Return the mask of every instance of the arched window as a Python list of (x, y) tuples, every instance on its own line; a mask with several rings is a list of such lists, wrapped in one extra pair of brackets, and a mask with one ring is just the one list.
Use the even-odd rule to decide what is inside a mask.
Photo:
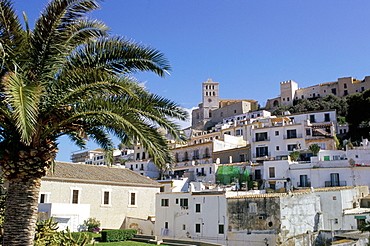
[(184, 155), (184, 161), (188, 161), (189, 160), (188, 156), (188, 152), (186, 151)]
[(279, 103), (276, 99), (273, 103), (274, 108), (275, 107), (279, 106)]

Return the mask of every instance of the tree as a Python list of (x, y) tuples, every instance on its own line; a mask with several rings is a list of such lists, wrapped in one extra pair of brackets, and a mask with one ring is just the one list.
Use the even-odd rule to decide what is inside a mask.
[(126, 143), (139, 141), (147, 151), (157, 165), (163, 165), (171, 155), (166, 140), (155, 128), (163, 127), (177, 139), (181, 138), (179, 127), (168, 118), (184, 120), (187, 116), (185, 111), (172, 101), (151, 93), (139, 85), (133, 76), (136, 72), (145, 71), (164, 77), (170, 69), (170, 65), (162, 53), (155, 49), (137, 44), (121, 37), (108, 35), (109, 28), (100, 21), (88, 19), (87, 13), (99, 8), (98, 0), (53, 0), (48, 3), (35, 23), (35, 27), (31, 31), (26, 18), (24, 30), (10, 0), (0, 0), (0, 57), (1, 61), (0, 82), (0, 162), (4, 178), (8, 183), (7, 197), (5, 208), (4, 245), (33, 245), (40, 185), (41, 179), (51, 167), (58, 150), (58, 139), (62, 136), (66, 136), (78, 146), (83, 147), (87, 138), (98, 143), (106, 152), (114, 147), (110, 135), (114, 135)]
[(289, 152), (291, 153), (289, 154), (291, 158), (293, 161), (297, 161), (300, 155), (300, 152), (298, 151), (291, 151), (293, 152)]
[(318, 144), (312, 144), (309, 146), (309, 150), (313, 153), (314, 157), (315, 155), (316, 157), (319, 152), (321, 148), (320, 147)]

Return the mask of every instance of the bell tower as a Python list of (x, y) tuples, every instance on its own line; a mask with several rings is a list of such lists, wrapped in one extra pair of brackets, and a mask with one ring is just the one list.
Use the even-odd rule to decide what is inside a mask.
[(203, 101), (202, 99), (203, 105), (203, 118), (204, 120), (211, 119), (212, 117), (212, 110), (218, 109), (219, 107), (219, 83), (217, 82), (213, 82), (213, 80), (211, 79), (207, 79), (207, 81), (202, 83), (202, 95)]

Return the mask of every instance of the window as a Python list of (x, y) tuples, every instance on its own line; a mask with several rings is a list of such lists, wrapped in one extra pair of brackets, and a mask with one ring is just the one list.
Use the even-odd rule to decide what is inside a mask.
[(257, 133), (255, 134), (256, 140), (257, 141), (266, 141), (268, 139), (267, 134), (267, 132), (263, 132), (261, 133)]
[(362, 92), (366, 89), (364, 87), (361, 87), (361, 92)]
[(275, 136), (279, 136), (279, 131), (275, 131)]
[(136, 160), (139, 160), (140, 158), (140, 153), (137, 153), (136, 156)]
[(307, 136), (311, 135), (311, 130), (310, 129), (306, 129), (306, 134)]
[(256, 157), (261, 157), (268, 156), (268, 147), (266, 146), (264, 147), (256, 147)]
[(111, 203), (111, 194), (110, 190), (103, 190), (102, 193), (102, 205), (110, 205)]
[(295, 151), (293, 150), (297, 149), (297, 144), (289, 144), (291, 145), (287, 145), (288, 152), (289, 151)]
[(297, 134), (295, 129), (293, 130), (287, 130), (287, 139), (297, 138)]
[(167, 222), (165, 222), (165, 227), (164, 225), (165, 229), (167, 229), (169, 228), (169, 223)]
[(275, 168), (273, 167), (269, 167), (269, 178), (275, 178)]
[(276, 151), (279, 151), (279, 146), (276, 146)]
[(196, 213), (200, 213), (201, 211), (201, 204), (195, 204), (195, 211)]
[(129, 206), (137, 206), (137, 199), (136, 192), (129, 192)]
[(218, 227), (218, 234), (224, 234), (224, 225), (223, 224), (219, 224)]
[(310, 116), (310, 121), (311, 123), (315, 123), (316, 122), (315, 119), (315, 115), (310, 115), (309, 118)]
[(249, 213), (252, 214), (256, 214), (257, 212), (257, 203), (249, 203)]
[(241, 129), (237, 130), (236, 131), (236, 135), (238, 136), (243, 135), (243, 130)]
[(72, 189), (72, 204), (78, 204), (79, 202), (79, 191), (78, 189), (74, 189), (73, 191)]
[(261, 170), (257, 170), (259, 169), (255, 170), (255, 179), (261, 179), (262, 175), (261, 174)]
[(333, 187), (340, 186), (339, 177), (339, 173), (331, 173), (330, 176), (331, 186)]
[(186, 224), (183, 224), (182, 226), (182, 230), (186, 230)]
[(348, 95), (348, 90), (344, 90), (344, 96)]
[(332, 90), (331, 88), (332, 94), (336, 95), (337, 93), (336, 92), (336, 88), (333, 88)]
[(39, 203), (49, 203), (49, 199), (50, 193), (42, 193), (40, 194)]
[(197, 223), (195, 225), (195, 233), (200, 233), (201, 231), (201, 224)]
[(308, 187), (308, 179), (307, 175), (300, 175), (300, 185), (298, 186), (303, 187)]
[(325, 113), (324, 115), (325, 119), (324, 118), (325, 122), (329, 122), (330, 120), (330, 114), (329, 113)]
[(143, 152), (142, 155), (142, 159), (145, 159), (145, 152)]
[(188, 209), (188, 199), (186, 198), (180, 198), (180, 205), (182, 209)]
[(193, 153), (193, 159), (199, 159), (199, 150), (197, 149), (198, 150), (194, 150)]
[(169, 205), (169, 199), (161, 199), (161, 206), (164, 207), (168, 207)]
[(179, 203), (179, 199), (177, 197), (175, 200), (176, 205), (177, 204)]

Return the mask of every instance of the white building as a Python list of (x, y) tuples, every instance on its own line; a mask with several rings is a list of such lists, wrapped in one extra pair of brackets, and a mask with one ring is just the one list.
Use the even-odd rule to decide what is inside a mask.
[(67, 226), (73, 231), (79, 231), (84, 220), (90, 217), (94, 217), (101, 222), (101, 228), (111, 229), (130, 228), (137, 229), (141, 232), (150, 234), (154, 228), (152, 220), (155, 216), (155, 194), (160, 191), (160, 185), (156, 182), (151, 180), (125, 168), (112, 167), (56, 162), (55, 169), (42, 178), (41, 185), (39, 207), (39, 212), (43, 214), (43, 217), (53, 217), (58, 222), (61, 229)]
[[(72, 154), (71, 157), (73, 163), (83, 163), (93, 165), (106, 165), (108, 164), (104, 151), (100, 148), (96, 148), (98, 149), (91, 150), (87, 150), (77, 151)], [(120, 165), (121, 164), (121, 160), (127, 161), (128, 160), (133, 159), (134, 154), (134, 150), (130, 149), (114, 149), (112, 154), (113, 156), (113, 163), (111, 164), (116, 165), (116, 164)]]

